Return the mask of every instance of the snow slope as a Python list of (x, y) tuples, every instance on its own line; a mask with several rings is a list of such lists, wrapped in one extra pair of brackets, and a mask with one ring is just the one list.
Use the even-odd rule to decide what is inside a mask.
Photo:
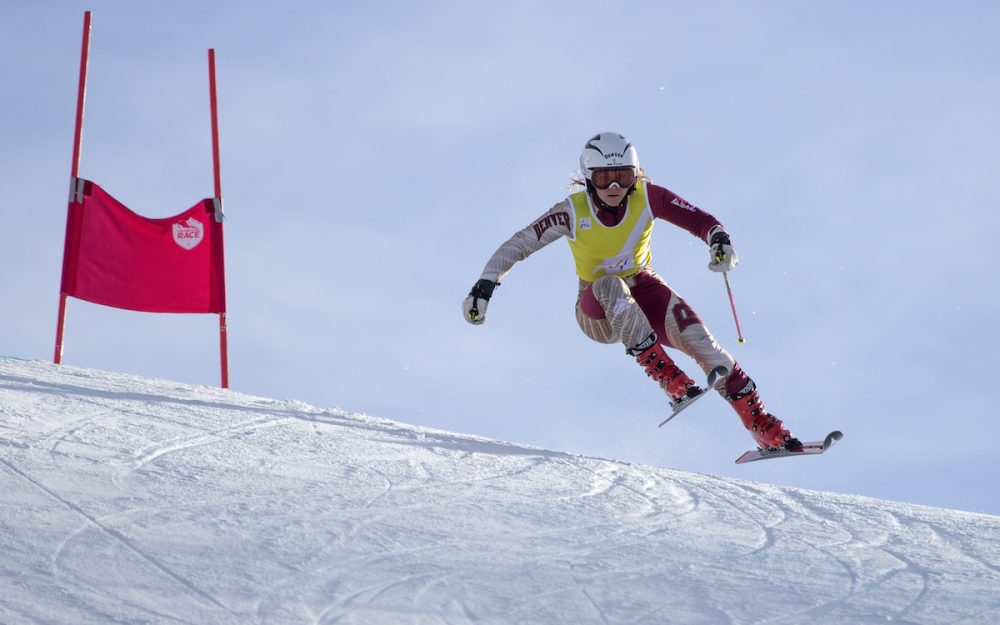
[[(0, 357), (0, 619), (2, 623), (324, 624), (341, 623), (735, 624), (1000, 623), (1000, 517), (902, 505), (864, 498), (792, 489), (567, 454), (404, 425), (383, 419), (202, 387)], [(801, 462), (803, 470), (823, 470), (821, 457), (774, 462)]]

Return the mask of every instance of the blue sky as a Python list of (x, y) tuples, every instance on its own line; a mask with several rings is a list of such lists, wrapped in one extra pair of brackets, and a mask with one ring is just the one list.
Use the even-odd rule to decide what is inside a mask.
[[(1000, 514), (993, 457), (1000, 428), (991, 378), (1000, 337), (992, 236), (998, 229), (1000, 10), (990, 2), (799, 2), (473, 3), (451, 2), (143, 3), (8, 3), (0, 29), (4, 114), (0, 118), (0, 154), (5, 192), (0, 349), (6, 356), (52, 359), (83, 10), (95, 11), (81, 172), (141, 214), (164, 218), (212, 194), (206, 49), (217, 50), (233, 389), (574, 452), (716, 474)], [(576, 284), (567, 247), (559, 242), (515, 268), (495, 294), (485, 327), (467, 326), (458, 306), (496, 246), (564, 196), (584, 140), (602, 129), (628, 134), (651, 178), (720, 218), (730, 232), (742, 262), (731, 278), (747, 344), (738, 346), (723, 282), (708, 270), (705, 245), (664, 222), (654, 232), (654, 267), (684, 296), (759, 384), (765, 403), (804, 439), (843, 429), (842, 446), (826, 457), (737, 467), (731, 461), (752, 443), (722, 400), (709, 398), (660, 431), (666, 401), (621, 348), (590, 343), (576, 327), (573, 312)], [(218, 384), (216, 320), (212, 316), (144, 315), (70, 300), (64, 363), (198, 383)]]

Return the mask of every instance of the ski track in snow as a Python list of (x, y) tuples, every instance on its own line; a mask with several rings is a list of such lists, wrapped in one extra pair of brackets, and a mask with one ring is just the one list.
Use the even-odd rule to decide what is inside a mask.
[[(97, 530), (115, 540), (138, 556), (200, 598), (215, 606), (228, 611), (218, 600), (203, 590), (197, 587), (194, 583), (171, 570), (156, 558), (148, 554), (138, 547), (127, 537), (116, 530), (106, 526), (76, 505), (29, 476), (7, 461), (0, 459), (0, 463), (10, 472), (44, 493), (76, 514)], [(52, 557), (54, 569), (58, 554), (64, 547), (65, 541), (57, 549), (56, 555)]]
[(0, 554), (0, 623), (345, 624), (365, 623), (712, 624), (964, 624), (1000, 622), (1000, 518), (780, 487), (585, 457), (409, 426), (383, 419), (201, 387), (0, 357)]

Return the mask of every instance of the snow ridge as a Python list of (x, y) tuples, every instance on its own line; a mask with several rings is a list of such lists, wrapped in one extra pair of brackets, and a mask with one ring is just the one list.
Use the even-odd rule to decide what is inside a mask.
[(773, 486), (574, 455), (418, 427), (379, 418), (209, 388), (0, 357), (0, 623), (326, 624), (339, 623), (739, 624), (1000, 623), (1000, 517)]

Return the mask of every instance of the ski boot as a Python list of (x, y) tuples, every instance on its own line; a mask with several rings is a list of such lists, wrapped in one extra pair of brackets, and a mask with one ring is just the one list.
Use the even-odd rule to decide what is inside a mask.
[(680, 369), (666, 353), (664, 349), (657, 341), (654, 333), (638, 346), (627, 350), (628, 355), (635, 357), (637, 362), (644, 368), (648, 376), (658, 383), (668, 396), (671, 408), (676, 413), (704, 392), (697, 384)]
[[(790, 450), (801, 448), (801, 442), (792, 436), (780, 420), (768, 412), (762, 403), (754, 382), (737, 366), (726, 382), (727, 393), (726, 398), (740, 417), (742, 422), (762, 450), (769, 449), (784, 448)], [(736, 386), (736, 391), (730, 390)]]

